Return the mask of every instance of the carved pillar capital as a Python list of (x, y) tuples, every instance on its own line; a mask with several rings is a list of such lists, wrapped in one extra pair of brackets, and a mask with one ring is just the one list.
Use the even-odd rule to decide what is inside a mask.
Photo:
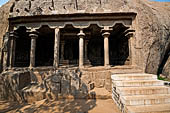
[(85, 32), (84, 34), (83, 29), (80, 29), (80, 33), (78, 33), (79, 38), (84, 38), (85, 36)]
[(101, 31), (102, 35), (104, 38), (108, 38), (110, 36), (110, 32), (113, 30), (111, 29), (107, 26), (105, 26)]
[(38, 38), (38, 35), (39, 33), (35, 31), (33, 32), (29, 32), (29, 36), (30, 38), (34, 38), (34, 39)]
[(15, 31), (11, 31), (10, 33), (9, 31), (9, 39), (15, 39), (19, 37), (16, 35), (18, 35)]
[(109, 38), (110, 34), (109, 32), (105, 32), (101, 35), (105, 38)]

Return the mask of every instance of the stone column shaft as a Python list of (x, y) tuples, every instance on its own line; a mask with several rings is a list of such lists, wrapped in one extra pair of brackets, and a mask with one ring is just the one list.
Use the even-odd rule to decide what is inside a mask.
[(63, 40), (61, 43), (61, 60), (64, 60), (64, 50), (65, 42)]
[(36, 38), (39, 36), (37, 34), (31, 33), (30, 36), (31, 40), (31, 44), (30, 57), (30, 67), (29, 65), (30, 68), (35, 67), (35, 56), (36, 42)]
[(16, 40), (16, 33), (14, 32), (10, 32), (10, 48), (9, 55), (10, 53), (9, 58), (9, 68), (12, 68), (14, 65), (14, 61), (15, 63), (14, 59), (15, 61), (15, 54)]
[(83, 33), (83, 29), (80, 29), (80, 33), (78, 34), (79, 38), (79, 67), (83, 67), (84, 63), (84, 40), (85, 34)]
[(55, 38), (54, 51), (54, 61), (53, 65), (56, 69), (59, 65), (59, 51), (60, 37), (60, 33), (59, 28), (56, 28), (55, 31)]
[(88, 44), (88, 40), (86, 40), (85, 43), (85, 60), (89, 59), (88, 58), (87, 53), (88, 55), (88, 47), (87, 49)]
[(109, 62), (109, 39), (108, 39), (110, 35), (110, 33), (109, 32), (105, 32), (103, 33), (104, 41), (104, 66), (106, 66), (110, 65)]

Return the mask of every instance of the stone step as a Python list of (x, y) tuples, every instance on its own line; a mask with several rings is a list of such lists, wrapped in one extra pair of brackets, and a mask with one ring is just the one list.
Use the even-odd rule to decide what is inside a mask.
[(117, 81), (130, 80), (157, 80), (157, 75), (148, 74), (140, 73), (135, 73), (131, 74), (115, 74), (111, 76), (112, 80)]
[(148, 105), (134, 106), (127, 106), (125, 111), (127, 112), (125, 113), (170, 113), (170, 104), (159, 104), (157, 105)]
[(120, 95), (125, 96), (132, 95), (130, 96), (135, 95), (144, 95), (159, 94), (169, 94), (170, 92), (170, 88), (169, 88), (165, 86), (148, 86), (146, 87), (117, 87), (116, 90)]
[(157, 94), (155, 95), (143, 95), (129, 96), (122, 96), (121, 99), (122, 103), (124, 103), (126, 105), (130, 105), (134, 106), (141, 105), (147, 105), (162, 104), (167, 104), (169, 103), (170, 105), (170, 94)]
[(159, 80), (131, 80), (127, 81), (114, 81), (114, 84), (118, 87), (134, 87), (149, 86), (163, 86), (164, 84), (164, 82)]

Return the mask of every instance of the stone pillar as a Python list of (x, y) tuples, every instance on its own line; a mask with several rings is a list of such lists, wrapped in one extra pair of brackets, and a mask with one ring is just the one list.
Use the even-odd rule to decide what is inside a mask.
[(16, 39), (17, 37), (15, 32), (13, 30), (12, 33), (11, 31), (9, 35), (10, 41), (10, 45), (9, 58), (9, 68), (12, 68), (14, 65), (14, 61), (15, 63), (14, 59), (15, 61), (15, 53), (16, 43)]
[(64, 60), (64, 50), (65, 42), (63, 41), (61, 41), (61, 60)]
[(87, 48), (89, 40), (85, 40), (85, 60), (88, 60), (88, 55), (87, 57), (88, 52), (88, 48)]
[(79, 67), (83, 67), (84, 63), (84, 40), (85, 34), (83, 33), (83, 29), (80, 29), (80, 33), (78, 34), (79, 38)]
[(59, 50), (60, 44), (59, 46), (60, 42), (60, 32), (59, 28), (56, 28), (55, 31), (55, 37), (54, 50), (54, 61), (53, 66), (56, 68), (58, 68), (59, 64)]
[(28, 67), (32, 68), (35, 67), (35, 54), (36, 44), (36, 40), (38, 37), (37, 33), (35, 32), (31, 32), (29, 35), (31, 39), (31, 44), (30, 57), (30, 66)]
[(109, 39), (108, 39), (110, 35), (111, 34), (107, 31), (106, 31), (102, 34), (104, 38), (104, 66), (109, 66), (110, 65), (109, 62)]
[[(132, 44), (131, 46), (132, 41), (133, 33), (129, 33), (125, 36), (128, 38), (128, 43), (129, 51), (129, 55), (127, 59), (127, 64), (132, 65), (132, 49), (131, 51), (132, 47)], [(125, 63), (126, 63), (126, 62), (125, 61)]]

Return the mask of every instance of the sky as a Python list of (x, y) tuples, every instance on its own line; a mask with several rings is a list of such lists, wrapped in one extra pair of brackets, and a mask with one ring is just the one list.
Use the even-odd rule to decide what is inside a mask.
[[(0, 0), (0, 6), (1, 6), (7, 2), (9, 0)], [(166, 2), (170, 2), (170, 0), (151, 0), (154, 1), (161, 1), (164, 2), (162, 1)]]

